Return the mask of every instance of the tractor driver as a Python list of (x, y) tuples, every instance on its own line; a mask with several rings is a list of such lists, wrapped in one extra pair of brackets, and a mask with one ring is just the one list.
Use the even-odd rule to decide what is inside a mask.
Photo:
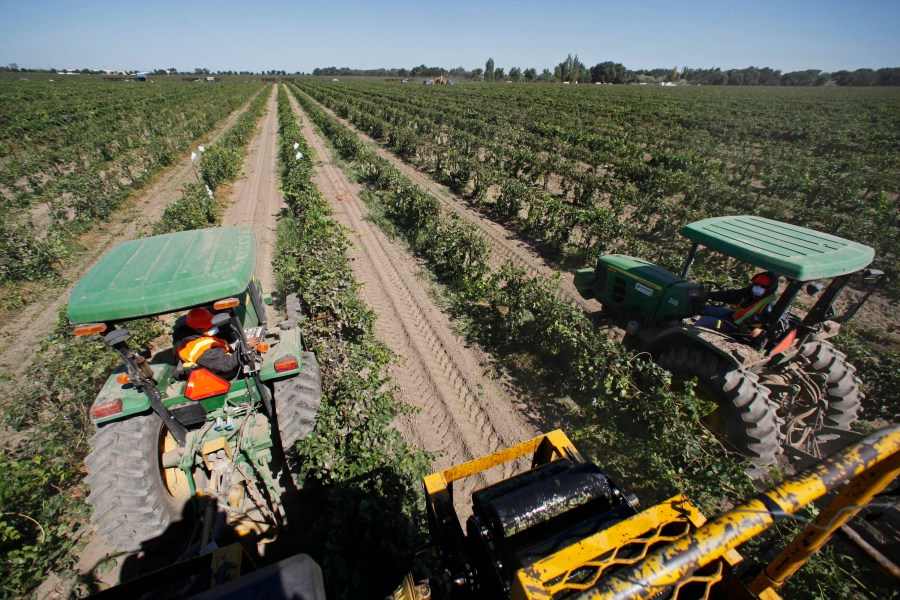
[[(212, 325), (213, 313), (205, 308), (195, 308), (188, 312), (185, 319), (185, 327), (177, 328), (174, 334), (174, 345), (177, 353), (181, 360), (181, 365), (186, 373), (199, 366), (210, 370), (227, 379), (232, 379), (237, 373), (240, 366), (239, 357), (237, 353), (238, 336), (234, 334), (229, 342), (217, 335), (220, 330)], [(252, 348), (259, 342), (255, 337), (247, 341)]]
[(774, 272), (764, 271), (754, 275), (747, 287), (731, 290), (712, 291), (707, 296), (707, 300), (727, 303), (735, 307), (721, 306), (705, 306), (701, 316), (694, 325), (729, 333), (747, 327), (752, 328), (751, 333), (761, 332), (761, 326), (773, 305), (780, 280)]

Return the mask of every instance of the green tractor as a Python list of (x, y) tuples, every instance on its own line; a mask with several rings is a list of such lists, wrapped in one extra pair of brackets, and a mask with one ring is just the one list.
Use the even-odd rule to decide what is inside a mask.
[[(296, 443), (313, 430), (322, 393), (319, 366), (313, 353), (304, 351), (299, 330), (300, 304), (296, 295), (286, 298), (287, 319), (272, 331), (267, 326), (266, 305), (271, 303), (255, 277), (256, 239), (248, 227), (231, 227), (174, 233), (126, 242), (115, 247), (84, 275), (71, 294), (67, 313), (77, 335), (98, 334), (123, 361), (106, 382), (89, 411), (95, 430), (86, 462), (94, 520), (99, 531), (120, 551), (134, 551), (156, 539), (191, 512), (204, 516), (204, 545), (212, 540), (211, 524), (226, 522), (237, 535), (265, 542), (286, 521), (281, 499), (285, 485), (281, 476)], [(206, 308), (217, 336), (229, 337), (228, 354), (238, 365), (231, 376), (185, 362), (173, 343), (153, 351), (132, 348), (126, 322), (141, 318), (160, 318), (176, 332), (185, 326), (184, 310)]]
[[(711, 427), (722, 435), (731, 446), (762, 466), (772, 464), (783, 450), (799, 462), (824, 456), (843, 440), (854, 437), (849, 428), (857, 420), (863, 396), (855, 369), (828, 340), (838, 333), (834, 304), (842, 289), (858, 274), (871, 284), (883, 273), (867, 268), (875, 256), (872, 248), (831, 235), (755, 216), (731, 216), (703, 219), (682, 228), (681, 233), (693, 242), (681, 276), (649, 262), (624, 255), (601, 256), (595, 269), (578, 269), (574, 282), (582, 297), (598, 299), (605, 310), (627, 321), (625, 342), (648, 353), (679, 380), (698, 379), (698, 391), (718, 406), (709, 419)], [(688, 281), (691, 266), (700, 245), (782, 277), (787, 281), (753, 328), (730, 326), (726, 332), (697, 326), (697, 316), (703, 312), (714, 283)], [(802, 291), (816, 301), (808, 311), (802, 311), (795, 303)], [(853, 316), (867, 298), (867, 293), (839, 319), (842, 323)]]

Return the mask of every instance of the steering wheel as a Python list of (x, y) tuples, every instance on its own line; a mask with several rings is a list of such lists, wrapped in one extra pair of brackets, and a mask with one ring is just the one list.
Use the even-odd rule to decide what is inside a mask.
[[(721, 284), (715, 281), (709, 280), (699, 282), (706, 290), (708, 294), (714, 291), (723, 291), (724, 289)], [(725, 304), (720, 301), (711, 301), (707, 299), (706, 303), (710, 305), (717, 306), (721, 306)]]

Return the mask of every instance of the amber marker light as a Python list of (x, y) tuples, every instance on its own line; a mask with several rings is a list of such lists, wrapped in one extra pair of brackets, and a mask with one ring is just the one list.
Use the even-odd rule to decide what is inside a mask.
[(261, 343), (257, 344), (256, 349), (258, 352), (263, 353), (267, 352), (270, 348), (269, 344), (265, 342), (259, 342)]
[(213, 308), (218, 311), (227, 309), (237, 307), (240, 303), (239, 299), (235, 298), (228, 298), (217, 301), (213, 304)]
[(105, 323), (95, 323), (93, 324), (88, 324), (82, 325), (75, 327), (73, 332), (75, 336), (81, 336), (100, 333), (105, 332), (107, 327)]
[(121, 399), (116, 398), (114, 399), (107, 399), (100, 401), (99, 399), (94, 403), (89, 412), (91, 417), (96, 420), (116, 415), (122, 412), (123, 408), (123, 404)]
[(130, 378), (129, 374), (125, 373), (120, 373), (120, 374), (116, 376), (116, 382), (123, 386), (129, 384), (130, 382)]
[(276, 373), (281, 373), (293, 370), (299, 369), (299, 364), (298, 360), (295, 356), (288, 354), (274, 362), (274, 368)]

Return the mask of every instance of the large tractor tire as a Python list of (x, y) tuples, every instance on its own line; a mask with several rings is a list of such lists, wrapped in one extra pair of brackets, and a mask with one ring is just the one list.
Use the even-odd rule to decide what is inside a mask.
[(290, 456), (295, 444), (306, 437), (315, 427), (317, 414), (322, 398), (322, 385), (320, 367), (313, 352), (301, 352), (302, 370), (297, 376), (273, 382), (275, 409), (282, 447), (286, 455)]
[(186, 477), (179, 469), (163, 469), (161, 461), (163, 453), (178, 446), (156, 414), (146, 414), (107, 424), (95, 433), (91, 441), (92, 450), (85, 460), (88, 471), (86, 480), (90, 487), (89, 501), (93, 506), (93, 516), (98, 532), (106, 536), (111, 546), (123, 552), (132, 552), (161, 541), (159, 537), (171, 526), (185, 518), (183, 512), (191, 496)]
[(810, 362), (805, 370), (827, 375), (825, 390), (827, 405), (824, 422), (826, 426), (847, 429), (856, 422), (864, 395), (860, 390), (861, 381), (856, 375), (856, 368), (846, 360), (846, 355), (839, 351), (829, 341), (815, 341), (803, 345), (800, 349), (800, 354)]
[(698, 381), (698, 391), (719, 406), (710, 417), (712, 428), (726, 439), (729, 444), (758, 464), (765, 465), (773, 464), (780, 449), (776, 419), (769, 402), (769, 389), (758, 383), (758, 376), (742, 368), (730, 365), (711, 352), (700, 348), (680, 348), (663, 352), (658, 358), (658, 363), (673, 373), (677, 380), (685, 381), (695, 377)]

